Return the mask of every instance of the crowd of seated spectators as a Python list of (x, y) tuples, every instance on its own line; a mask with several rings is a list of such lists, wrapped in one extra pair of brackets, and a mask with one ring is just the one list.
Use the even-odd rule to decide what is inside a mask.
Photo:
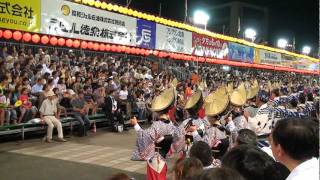
[[(114, 98), (117, 100), (120, 113), (129, 117), (134, 114), (140, 119), (147, 119), (152, 120), (152, 115), (147, 107), (153, 97), (159, 94), (161, 90), (167, 88), (175, 77), (179, 76), (177, 113), (179, 120), (184, 118), (182, 107), (184, 97), (190, 95), (193, 89), (197, 89), (198, 83), (201, 80), (207, 82), (207, 87), (204, 91), (208, 93), (226, 81), (234, 81), (235, 85), (240, 80), (245, 80), (254, 77), (262, 81), (284, 77), (289, 80), (297, 82), (303, 82), (307, 79), (298, 74), (290, 73), (279, 73), (235, 68), (230, 72), (223, 71), (220, 66), (205, 64), (198, 64), (167, 60), (161, 62), (154, 58), (151, 60), (139, 57), (129, 57), (117, 55), (109, 55), (92, 53), (88, 54), (84, 52), (62, 49), (62, 50), (9, 45), (4, 44), (1, 46), (0, 59), (0, 86), (2, 90), (0, 93), (0, 103), (6, 107), (1, 109), (0, 114), (0, 126), (27, 122), (39, 115), (38, 110), (46, 97), (46, 93), (52, 90), (57, 95), (58, 114), (65, 116), (76, 107), (86, 109), (83, 117), (75, 115), (81, 121), (87, 122), (87, 114), (96, 114), (98, 110), (104, 107), (105, 103), (105, 98), (114, 92)], [(14, 105), (19, 100), (23, 103), (18, 108)]]

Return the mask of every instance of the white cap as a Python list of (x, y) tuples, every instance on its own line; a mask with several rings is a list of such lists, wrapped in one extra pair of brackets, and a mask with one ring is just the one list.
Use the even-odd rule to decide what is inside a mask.
[(67, 92), (71, 95), (75, 95), (76, 94), (72, 89), (68, 89)]

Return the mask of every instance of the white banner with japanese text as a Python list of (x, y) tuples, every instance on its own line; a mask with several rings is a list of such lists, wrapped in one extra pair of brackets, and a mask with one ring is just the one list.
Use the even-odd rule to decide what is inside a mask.
[(266, 64), (277, 65), (281, 65), (281, 54), (279, 53), (269, 51), (265, 50), (259, 49), (259, 60), (261, 64)]
[(135, 46), (136, 42), (135, 35), (136, 37), (136, 30), (137, 22), (136, 18), (118, 14), (71, 2), (62, 0), (42, 0), (41, 7), (41, 33), (65, 37), (76, 38), (95, 41)]
[(192, 33), (188, 31), (186, 31), (179, 29), (159, 24), (157, 24), (156, 27), (156, 49), (160, 50), (164, 50), (166, 51), (182, 53), (191, 54), (192, 52)]

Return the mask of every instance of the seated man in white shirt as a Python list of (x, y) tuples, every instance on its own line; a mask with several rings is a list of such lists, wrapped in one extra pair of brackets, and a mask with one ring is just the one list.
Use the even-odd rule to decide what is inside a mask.
[(278, 121), (276, 124), (269, 139), (270, 139), (271, 147), (275, 159), (285, 165), (291, 172), (286, 180), (319, 180), (319, 133), (319, 122), (316, 120), (308, 119), (290, 118), (289, 118)]
[(42, 102), (39, 112), (40, 110), (40, 115), (41, 121), (44, 121), (48, 126), (47, 131), (47, 135), (46, 142), (51, 143), (52, 139), (52, 137), (53, 127), (56, 126), (58, 133), (58, 137), (57, 141), (60, 142), (66, 142), (66, 141), (63, 137), (63, 131), (61, 123), (57, 116), (57, 108), (56, 104), (55, 95), (53, 91), (49, 91), (46, 96), (47, 98)]

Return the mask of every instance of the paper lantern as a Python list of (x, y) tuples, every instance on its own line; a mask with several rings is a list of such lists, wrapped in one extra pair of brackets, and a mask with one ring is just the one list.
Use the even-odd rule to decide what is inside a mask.
[(50, 44), (54, 46), (57, 45), (58, 39), (55, 37), (51, 37), (50, 40)]
[(140, 55), (140, 48), (135, 48), (135, 54)]
[(143, 13), (142, 12), (138, 12), (137, 15), (138, 18), (142, 19)]
[(77, 3), (80, 3), (82, 1), (80, 0), (73, 0)]
[(101, 4), (101, 8), (105, 10), (106, 8), (107, 10), (107, 3), (106, 2), (102, 2)]
[(21, 40), (22, 36), (22, 33), (19, 31), (15, 31), (13, 34), (13, 39), (17, 41)]
[(88, 5), (92, 6), (96, 3), (95, 2), (94, 0), (88, 0)]
[(88, 47), (88, 43), (86, 41), (82, 41), (81, 43), (81, 47), (82, 49), (86, 49)]
[(145, 13), (142, 13), (142, 16), (140, 16), (144, 19), (147, 19), (148, 17), (149, 16)]
[(93, 49), (93, 42), (88, 42), (88, 49)]
[(132, 14), (135, 18), (136, 17), (138, 16), (138, 13), (135, 9)]
[(101, 43), (99, 49), (101, 51), (105, 51), (105, 44)]
[(159, 23), (160, 21), (160, 17), (155, 17), (155, 22)]
[(32, 34), (32, 42), (35, 43), (39, 43), (40, 41), (40, 36), (38, 34), (34, 34), (33, 36)]
[(119, 47), (121, 48), (121, 52), (125, 52), (126, 51), (126, 47), (124, 46)]
[(135, 48), (131, 47), (130, 50), (130, 54), (135, 54)]
[(114, 45), (111, 46), (111, 51), (114, 52), (117, 50), (117, 47)]
[(128, 14), (128, 8), (123, 8), (122, 13), (124, 14)]
[(72, 44), (73, 47), (75, 48), (79, 48), (80, 46), (80, 41), (78, 40), (74, 40)]
[(119, 6), (117, 5), (113, 5), (113, 11), (119, 11)]
[(46, 35), (45, 35), (41, 37), (41, 43), (44, 44), (48, 44), (49, 42), (49, 37)]
[(117, 46), (116, 52), (119, 52), (119, 54), (122, 50), (121, 46)]
[(145, 50), (144, 54), (145, 56), (149, 56), (150, 55), (152, 51), (150, 50)]
[(140, 53), (140, 49), (139, 48), (135, 48), (135, 51), (134, 51), (136, 55), (139, 55)]
[(63, 38), (59, 38), (58, 41), (58, 45), (60, 46), (64, 46), (65, 44), (65, 39)]
[(105, 47), (106, 52), (107, 51), (110, 51), (111, 49), (111, 47), (108, 43)]
[(98, 44), (100, 43), (95, 43), (93, 44), (93, 48), (95, 51), (99, 50), (100, 45)]
[(101, 6), (101, 2), (100, 1), (96, 1), (95, 0), (94, 5), (96, 8), (100, 8)]
[(139, 48), (138, 49), (138, 53), (139, 55), (143, 55), (144, 54), (143, 49)]
[(90, 0), (82, 0), (83, 5), (84, 4), (88, 4), (88, 1)]
[(146, 51), (145, 49), (140, 49), (140, 53), (141, 55), (145, 55)]
[(141, 54), (140, 53), (140, 49), (139, 48), (135, 48), (134, 53), (137, 55)]
[(154, 21), (155, 20), (155, 16), (153, 15), (150, 16), (150, 21)]
[(131, 53), (130, 48), (131, 47), (125, 47), (125, 53), (130, 54)]
[(132, 47), (130, 49), (130, 54), (135, 54), (135, 49), (136, 48)]
[(164, 53), (160, 51), (158, 54), (158, 57), (162, 58), (163, 54)]
[(66, 46), (68, 47), (72, 47), (73, 44), (73, 40), (69, 39), (67, 39), (66, 42)]
[(123, 9), (125, 9), (121, 6), (119, 6), (119, 10), (118, 8), (119, 13), (123, 14)]
[(2, 37), (3, 33), (2, 29), (1, 31), (0, 29), (0, 39)]
[(106, 8), (109, 12), (110, 11), (113, 9), (113, 5), (109, 3), (110, 4), (107, 4)]
[(154, 52), (153, 50), (153, 55), (158, 56), (159, 55), (159, 51), (155, 50)]
[(3, 34), (4, 38), (7, 39), (11, 39), (12, 37), (12, 31), (8, 30), (5, 30)]
[(24, 33), (23, 36), (23, 41), (25, 42), (29, 42), (31, 39), (31, 34), (29, 33)]
[(128, 9), (128, 13), (126, 13), (130, 16), (132, 16), (134, 11), (132, 9)]

